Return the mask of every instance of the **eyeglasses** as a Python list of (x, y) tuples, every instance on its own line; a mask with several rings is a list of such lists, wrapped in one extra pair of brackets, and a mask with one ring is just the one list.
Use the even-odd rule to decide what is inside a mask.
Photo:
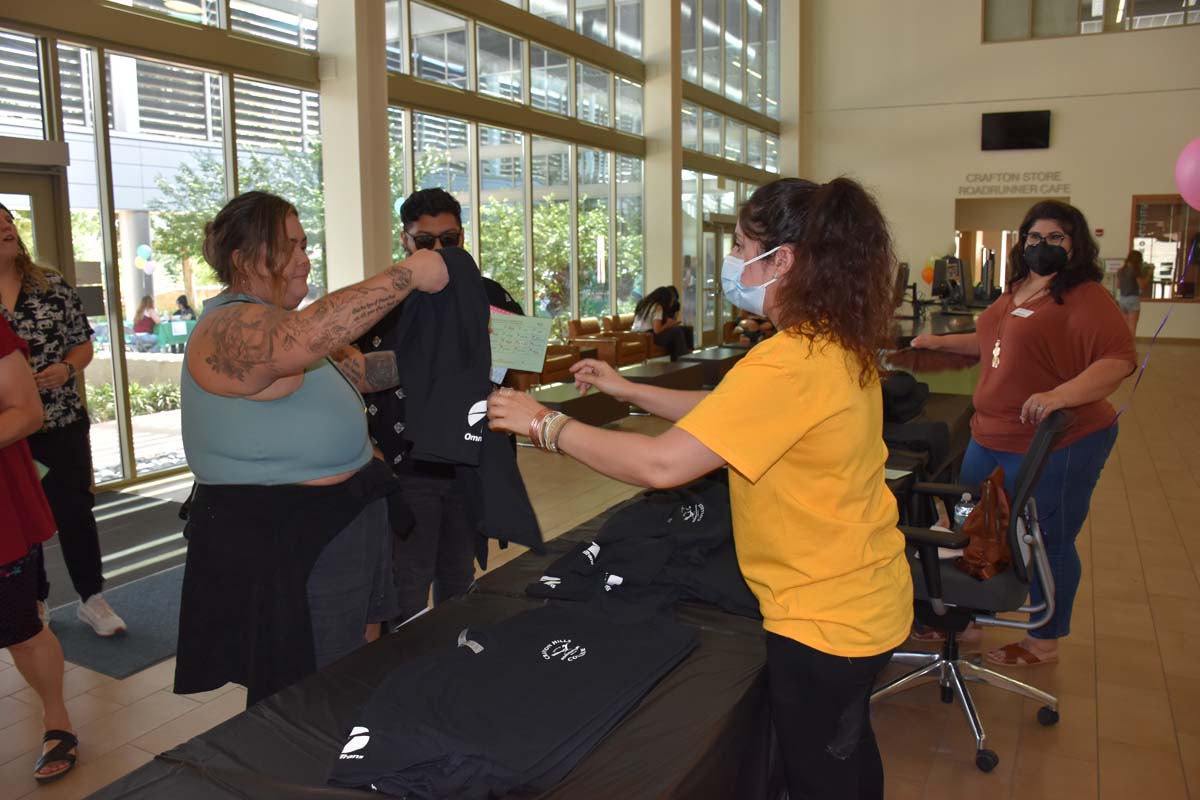
[(444, 247), (459, 247), (463, 235), (462, 231), (446, 231), (436, 236), (429, 234), (420, 234), (410, 235), (417, 249), (434, 249), (435, 243), (439, 242)]
[(1042, 243), (1043, 241), (1055, 246), (1061, 246), (1064, 241), (1069, 238), (1066, 234), (1059, 232), (1052, 233), (1047, 236), (1043, 236), (1036, 232), (1029, 232), (1026, 238), (1027, 246), (1036, 246)]

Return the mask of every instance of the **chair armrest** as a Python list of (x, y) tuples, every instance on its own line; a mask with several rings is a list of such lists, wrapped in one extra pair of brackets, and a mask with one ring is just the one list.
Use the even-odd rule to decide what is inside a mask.
[(957, 549), (965, 547), (969, 542), (969, 537), (961, 532), (943, 531), (926, 528), (900, 526), (900, 530), (910, 544), (918, 546), (930, 546), (934, 548)]
[(922, 495), (935, 496), (955, 502), (959, 500), (963, 494), (968, 494), (974, 497), (978, 497), (980, 493), (980, 487), (957, 484), (922, 482), (918, 482), (913, 485), (912, 493)]

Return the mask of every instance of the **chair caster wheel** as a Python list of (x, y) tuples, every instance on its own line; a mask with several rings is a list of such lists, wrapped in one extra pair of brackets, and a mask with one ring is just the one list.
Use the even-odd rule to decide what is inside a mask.
[(1037, 721), (1043, 726), (1051, 726), (1059, 723), (1060, 715), (1058, 710), (1049, 706), (1043, 706), (1037, 710)]
[(983, 772), (989, 773), (999, 764), (999, 759), (996, 753), (990, 750), (985, 749), (977, 751), (975, 762), (978, 769)]
[(941, 702), (948, 704), (952, 704), (954, 699), (953, 690), (950, 686), (941, 686)]

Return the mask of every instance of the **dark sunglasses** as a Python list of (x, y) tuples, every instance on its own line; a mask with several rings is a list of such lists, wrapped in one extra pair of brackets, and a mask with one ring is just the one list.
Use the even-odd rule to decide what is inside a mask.
[(440, 242), (443, 247), (459, 247), (463, 235), (461, 231), (447, 231), (437, 236), (429, 234), (422, 234), (410, 235), (417, 249), (434, 249), (435, 243)]

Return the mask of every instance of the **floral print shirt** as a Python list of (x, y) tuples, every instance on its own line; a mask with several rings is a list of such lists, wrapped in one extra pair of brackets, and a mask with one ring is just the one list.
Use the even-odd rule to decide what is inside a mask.
[[(92, 340), (93, 331), (82, 309), (81, 301), (75, 291), (58, 273), (46, 272), (48, 285), (45, 291), (22, 288), (12, 312), (0, 305), (0, 310), (18, 335), (29, 345), (31, 365), (35, 373), (63, 361), (69, 349)], [(86, 408), (77, 388), (77, 382), (72, 380), (57, 388), (41, 391), (45, 420), (44, 429), (58, 429), (87, 418)]]

